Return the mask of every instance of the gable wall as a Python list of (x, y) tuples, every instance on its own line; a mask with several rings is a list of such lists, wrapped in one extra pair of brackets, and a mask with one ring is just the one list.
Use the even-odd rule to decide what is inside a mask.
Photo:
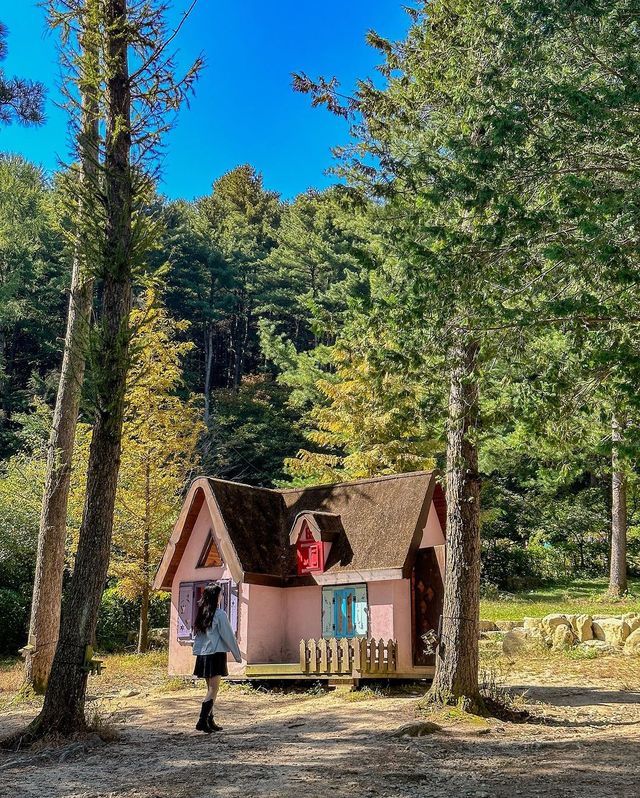
[[(172, 586), (169, 631), (169, 674), (187, 675), (192, 673), (195, 660), (192, 654), (191, 644), (177, 641), (177, 630), (178, 616), (177, 609), (180, 583), (184, 582), (226, 579), (233, 578), (226, 563), (220, 568), (196, 568), (197, 563), (207, 539), (208, 533), (211, 528), (221, 555), (220, 530), (215, 528), (206, 501), (202, 506), (181, 560), (176, 571)], [(241, 585), (239, 593), (238, 622), (238, 640), (244, 660), (246, 659), (247, 599), (246, 590), (249, 586)], [(231, 656), (229, 666), (230, 673), (234, 670), (235, 662)]]
[(430, 508), (426, 524), (424, 528), (419, 548), (427, 548), (433, 546), (445, 545), (445, 538), (442, 529), (434, 503), (432, 501)]

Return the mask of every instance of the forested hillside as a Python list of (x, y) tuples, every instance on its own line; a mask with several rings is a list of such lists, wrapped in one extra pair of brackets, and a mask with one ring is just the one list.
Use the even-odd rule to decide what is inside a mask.
[[(575, 35), (599, 48), (575, 47), (575, 37), (551, 7), (532, 23), (525, 4), (513, 3), (501, 17), (495, 7), (476, 17), (443, 12), (436, 37), (425, 14), (416, 18), (405, 46), (370, 37), (379, 52), (387, 88), (364, 84), (343, 108), (333, 85), (297, 76), (297, 86), (352, 120), (361, 150), (345, 155), (341, 182), (284, 201), (249, 163), (211, 178), (211, 192), (193, 202), (148, 195), (142, 212), (156, 221), (156, 243), (135, 275), (132, 357), (109, 580), (125, 599), (148, 602), (149, 573), (155, 568), (189, 480), (199, 472), (263, 486), (331, 481), (443, 466), (452, 357), (458, 356), (480, 390), (475, 436), (481, 481), (483, 580), (486, 589), (512, 590), (571, 575), (604, 575), (609, 568), (613, 484), (628, 511), (628, 567), (640, 570), (640, 523), (638, 457), (639, 307), (635, 221), (637, 194), (637, 58), (619, 56), (616, 20), (602, 9), (575, 18)], [(12, 618), (13, 637), (0, 633), (4, 649), (22, 644), (30, 600), (48, 437), (60, 369), (73, 255), (71, 220), (73, 170), (47, 175), (17, 155), (0, 155), (0, 616)], [(88, 456), (94, 363), (87, 362), (68, 518), (69, 559), (73, 555), (83, 505), (83, 474)], [(454, 41), (462, 39), (478, 44), (461, 71), (451, 66)], [(143, 486), (155, 495), (155, 518), (145, 517), (146, 545), (138, 526)], [(467, 112), (477, 126), (472, 132), (458, 122)], [(146, 473), (136, 470), (140, 458), (155, 465)]]

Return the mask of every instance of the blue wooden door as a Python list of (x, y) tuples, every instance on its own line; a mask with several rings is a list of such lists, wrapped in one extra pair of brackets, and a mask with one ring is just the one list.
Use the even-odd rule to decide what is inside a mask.
[(332, 586), (323, 588), (322, 599), (322, 633), (325, 638), (334, 637), (341, 638), (366, 637), (368, 633), (368, 615), (367, 590), (365, 585), (355, 585), (342, 587)]
[(350, 638), (356, 636), (355, 613), (355, 606), (356, 592), (354, 587), (347, 587), (335, 590), (334, 619), (335, 633), (336, 637), (340, 638), (345, 637)]

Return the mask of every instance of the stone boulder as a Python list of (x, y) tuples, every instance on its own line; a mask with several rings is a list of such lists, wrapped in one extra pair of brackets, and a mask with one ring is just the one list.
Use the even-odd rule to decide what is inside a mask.
[(152, 647), (159, 648), (167, 648), (169, 644), (169, 628), (167, 627), (149, 628), (149, 642)]
[(493, 631), (486, 631), (480, 633), (480, 639), (485, 640), (495, 640), (500, 641), (504, 638), (505, 632), (497, 630)]
[(554, 628), (552, 639), (552, 648), (558, 650), (564, 650), (572, 647), (577, 641), (577, 637), (569, 625), (559, 625)]
[(488, 620), (479, 620), (479, 633), (485, 632), (498, 631), (498, 627), (494, 621)]
[(504, 634), (502, 644), (503, 652), (509, 656), (518, 654), (525, 651), (538, 651), (542, 647), (550, 645), (539, 630), (532, 630), (521, 627), (517, 627)]
[(542, 618), (525, 617), (523, 621), (523, 628), (528, 632), (537, 632), (540, 636), (542, 633)]
[(579, 642), (584, 642), (593, 639), (593, 632), (592, 625), (593, 621), (591, 615), (580, 614), (579, 615), (571, 616), (571, 626)]
[(495, 622), (496, 628), (502, 631), (507, 632), (517, 628), (523, 628), (523, 622), (515, 620), (500, 620)]
[(606, 642), (601, 640), (593, 639), (591, 640), (585, 641), (579, 644), (578, 648), (585, 651), (590, 650), (595, 650), (598, 655), (610, 654), (616, 652), (615, 648)]
[(555, 613), (545, 616), (542, 620), (542, 629), (545, 636), (553, 639), (554, 633), (557, 627), (562, 626), (568, 627), (570, 629), (571, 625), (564, 614)]
[(622, 647), (630, 632), (628, 624), (620, 618), (609, 617), (594, 619), (592, 625), (594, 638), (598, 640), (607, 642), (610, 646)]
[(503, 652), (510, 656), (519, 654), (526, 650), (531, 643), (524, 628), (516, 628), (507, 632), (504, 636), (502, 643)]
[(640, 628), (640, 613), (631, 612), (633, 613), (628, 613), (623, 616), (623, 620), (626, 622), (629, 627), (629, 632), (630, 634), (634, 632)]
[(623, 651), (625, 655), (634, 656), (640, 656), (640, 627), (630, 633), (625, 642)]

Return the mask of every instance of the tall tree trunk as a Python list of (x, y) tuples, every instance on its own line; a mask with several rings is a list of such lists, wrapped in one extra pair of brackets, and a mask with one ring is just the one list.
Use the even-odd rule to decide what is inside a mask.
[(447, 547), (444, 603), (440, 642), (436, 659), (436, 672), (429, 696), (432, 701), (448, 703), (461, 703), (467, 711), (481, 712), (483, 708), (478, 685), (478, 658), (480, 571), (480, 487), (476, 441), (478, 412), (477, 360), (479, 347), (475, 340), (465, 340), (461, 332), (461, 338), (450, 349), (451, 370), (448, 421), (446, 490), (447, 504)]
[(151, 511), (150, 488), (150, 466), (148, 460), (145, 466), (145, 509), (142, 558), (142, 575), (143, 581), (141, 599), (140, 619), (137, 651), (142, 654), (148, 650), (149, 642), (148, 638), (149, 626), (150, 573), (150, 533)]
[(244, 369), (244, 363), (246, 352), (248, 345), (249, 334), (251, 319), (251, 312), (248, 308), (243, 316), (243, 324), (238, 326), (238, 340), (236, 348), (236, 357), (234, 367), (233, 390), (237, 393), (240, 385)]
[(213, 351), (213, 323), (207, 321), (205, 331), (205, 371), (204, 394), (204, 423), (207, 425), (210, 417), (211, 379), (212, 375)]
[[(88, 272), (84, 248), (84, 237), (86, 230), (86, 203), (83, 193), (95, 186), (99, 154), (98, 103), (95, 89), (88, 80), (81, 85), (82, 118), (78, 145), (81, 163), (81, 188), (78, 209), (78, 225), (72, 272), (69, 306), (61, 372), (48, 447), (46, 472), (40, 522), (25, 674), (26, 681), (38, 694), (45, 691), (50, 672), (59, 632), (65, 552), (67, 509), (73, 451), (85, 366), (85, 359), (93, 294), (93, 281)], [(80, 43), (87, 70), (97, 68), (98, 50), (95, 35), (85, 35)], [(95, 22), (94, 0), (86, 0), (87, 27)]]
[(132, 197), (130, 166), (130, 86), (128, 78), (127, 0), (104, 0), (105, 54), (108, 72), (106, 84), (105, 203), (105, 232), (100, 273), (102, 280), (101, 318), (97, 330), (97, 342), (95, 380), (96, 417), (89, 455), (85, 504), (73, 574), (64, 605), (58, 642), (42, 711), (23, 736), (30, 739), (53, 731), (67, 736), (85, 728), (84, 706), (87, 678), (85, 658), (87, 646), (93, 644), (99, 607), (108, 569), (117, 481), (119, 468), (130, 333), (129, 321), (132, 299), (131, 239)]
[(614, 415), (612, 419), (612, 509), (611, 532), (610, 572), (608, 593), (617, 597), (626, 594), (627, 590), (627, 510), (626, 477), (621, 464), (620, 451), (620, 445), (623, 440), (622, 426), (618, 418)]

